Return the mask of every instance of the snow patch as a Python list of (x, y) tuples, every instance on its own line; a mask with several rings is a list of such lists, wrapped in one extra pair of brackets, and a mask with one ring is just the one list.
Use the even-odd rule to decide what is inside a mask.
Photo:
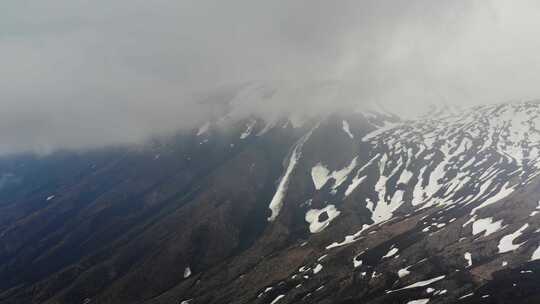
[(354, 135), (351, 133), (349, 123), (345, 120), (343, 120), (342, 123), (342, 128), (345, 133), (352, 139), (354, 138)]
[(189, 266), (185, 268), (184, 273), (183, 275), (184, 279), (189, 278), (191, 276), (192, 272)]
[(473, 222), (472, 227), (473, 235), (476, 235), (480, 233), (484, 232), (484, 237), (486, 237), (493, 233), (497, 232), (503, 228), (502, 224), (502, 220), (501, 220), (494, 222), (492, 217), (488, 217), (490, 218), (485, 218), (476, 220)]
[(317, 264), (313, 269), (313, 274), (316, 274), (320, 272), (323, 268), (324, 267), (320, 264)]
[[(305, 219), (309, 224), (309, 229), (311, 233), (317, 233), (322, 231), (330, 224), (332, 220), (339, 216), (341, 212), (337, 210), (334, 205), (330, 204), (325, 207), (326, 208), (320, 209), (311, 209), (306, 212)], [(323, 222), (319, 222), (319, 216), (326, 211), (327, 217)]]
[(279, 295), (269, 304), (274, 304), (276, 303), (284, 297), (286, 296), (284, 295)]
[(470, 297), (474, 295), (474, 293), (469, 293), (464, 295), (461, 297), (457, 299), (459, 300), (464, 299)]
[(412, 266), (408, 266), (410, 267), (403, 268), (398, 271), (398, 277), (401, 278), (402, 278), (410, 274), (410, 271), (408, 269)]
[(197, 132), (196, 136), (200, 136), (208, 132), (208, 131), (210, 127), (210, 122), (207, 122), (199, 128)]
[(362, 266), (363, 262), (362, 260), (357, 260), (357, 257), (356, 257), (354, 258), (353, 259), (353, 267), (356, 268)]
[(389, 293), (390, 293), (407, 289), (411, 289), (414, 288), (427, 286), (438, 281), (442, 280), (447, 276), (443, 275), (434, 278), (423, 281), (420, 281), (402, 288), (394, 290), (388, 291), (386, 292)]
[(270, 221), (274, 221), (278, 216), (280, 211), (283, 204), (283, 200), (288, 187), (290, 176), (297, 164), (301, 156), (301, 150), (304, 143), (308, 140), (312, 133), (314, 129), (318, 127), (318, 125), (301, 138), (296, 144), (290, 157), (288, 165), (284, 175), (281, 179), (277, 189), (269, 205), (269, 209), (271, 210), (271, 216), (266, 220)]
[(250, 122), (246, 124), (246, 130), (240, 135), (240, 139), (244, 139), (250, 136), (254, 127), (256, 124), (256, 120), (251, 120)]
[(398, 253), (399, 249), (397, 248), (392, 248), (381, 258), (385, 259), (383, 258), (389, 258), (393, 256)]
[(347, 197), (368, 177), (366, 176), (364, 176), (360, 177), (356, 176), (348, 187), (345, 192), (345, 196)]
[(520, 236), (524, 230), (528, 228), (528, 223), (519, 228), (516, 232), (502, 237), (498, 245), (499, 253), (504, 253), (516, 250), (517, 249), (522, 245), (526, 242), (524, 242), (519, 244), (513, 244), (514, 240)]
[(467, 262), (467, 267), (471, 267), (472, 265), (472, 257), (471, 253), (467, 252), (464, 255), (464, 257)]
[(424, 298), (426, 299), (421, 299), (413, 300), (406, 303), (408, 304), (425, 304), (429, 302), (431, 300), (428, 298)]
[(401, 190), (396, 191), (392, 198), (387, 203), (386, 198), (387, 191), (386, 184), (387, 180), (392, 176), (394, 172), (390, 173), (388, 177), (384, 175), (384, 171), (388, 158), (386, 154), (380, 159), (379, 165), (379, 171), (380, 175), (379, 179), (375, 185), (375, 190), (378, 194), (379, 198), (376, 205), (369, 211), (372, 211), (372, 217), (373, 225), (386, 221), (392, 218), (393, 212), (399, 208), (403, 204), (403, 200), (402, 200), (404, 192)]
[(540, 246), (538, 246), (536, 250), (533, 253), (530, 260), (532, 261), (537, 260), (539, 260), (540, 258)]
[(314, 185), (317, 190), (320, 190), (326, 183), (330, 177), (330, 172), (325, 166), (320, 163), (319, 163), (313, 167), (311, 171), (311, 174)]
[(311, 171), (312, 179), (316, 189), (319, 190), (332, 178), (335, 180), (333, 188), (335, 191), (347, 178), (347, 177), (356, 166), (357, 164), (357, 157), (355, 157), (348, 166), (344, 167), (343, 169), (331, 172), (328, 168), (321, 163), (319, 163), (313, 167)]
[(371, 160), (358, 170), (356, 175), (353, 179), (351, 183), (347, 188), (345, 192), (346, 197), (350, 195), (367, 177), (367, 175), (362, 175), (365, 169), (369, 167), (379, 156), (379, 155), (374, 156)]

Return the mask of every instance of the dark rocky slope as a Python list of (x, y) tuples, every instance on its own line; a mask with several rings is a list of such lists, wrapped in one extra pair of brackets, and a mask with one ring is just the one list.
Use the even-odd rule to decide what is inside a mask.
[(408, 122), (384, 112), (366, 111), (299, 121), (295, 119), (270, 122), (249, 118), (244, 120), (220, 119), (191, 132), (136, 147), (108, 149), (81, 153), (64, 152), (45, 157), (19, 156), (0, 160), (0, 302), (5, 303), (412, 303), (539, 303), (540, 268), (540, 119), (540, 104), (531, 102), (480, 107), (466, 110), (444, 109)]

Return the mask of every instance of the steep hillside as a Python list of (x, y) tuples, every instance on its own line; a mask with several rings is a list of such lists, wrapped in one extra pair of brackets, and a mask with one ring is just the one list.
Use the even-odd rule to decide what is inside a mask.
[(112, 148), (81, 153), (65, 152), (43, 157), (19, 156), (1, 159), (0, 163), (0, 303), (10, 303), (332, 303), (539, 303), (540, 295), (540, 201), (540, 103), (530, 102), (461, 109), (439, 108), (413, 120), (405, 120), (383, 111), (359, 111), (306, 119), (291, 118), (270, 121), (251, 117), (239, 119), (234, 111), (195, 130), (140, 146)]

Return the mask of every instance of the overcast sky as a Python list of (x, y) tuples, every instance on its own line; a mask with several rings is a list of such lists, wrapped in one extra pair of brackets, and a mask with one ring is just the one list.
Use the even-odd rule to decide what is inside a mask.
[(469, 104), (540, 98), (540, 2), (521, 0), (450, 1), (446, 0), (353, 0), (349, 1), (309, 0), (188, 0), (34, 0), (8, 0), (2, 2), (0, 13), (0, 154), (27, 150), (48, 151), (60, 148), (77, 148), (138, 141), (149, 135), (192, 126), (207, 117), (212, 109), (198, 102), (212, 96), (212, 100), (231, 98), (230, 89), (246, 83), (260, 83), (284, 92), (292, 92), (256, 108), (258, 114), (294, 112), (308, 108), (317, 112), (371, 102), (397, 105), (404, 109), (416, 109), (427, 103)]

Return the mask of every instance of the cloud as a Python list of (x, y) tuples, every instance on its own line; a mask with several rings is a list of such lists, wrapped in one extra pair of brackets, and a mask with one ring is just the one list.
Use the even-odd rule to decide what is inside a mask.
[(404, 111), (415, 111), (427, 103), (472, 104), (540, 97), (540, 38), (536, 32), (540, 25), (540, 5), (535, 1), (503, 1), (371, 0), (359, 1), (287, 0), (265, 1), (232, 0), (228, 1), (193, 0), (92, 0), (53, 0), (45, 1), (8, 1), (0, 13), (0, 91), (0, 153), (27, 151), (49, 151), (60, 148), (81, 148), (140, 141), (152, 135), (192, 126), (215, 112), (212, 101), (229, 100), (241, 84), (262, 84), (274, 93), (264, 106), (246, 107), (244, 112), (271, 115), (310, 111), (315, 114), (371, 102), (387, 104)]

